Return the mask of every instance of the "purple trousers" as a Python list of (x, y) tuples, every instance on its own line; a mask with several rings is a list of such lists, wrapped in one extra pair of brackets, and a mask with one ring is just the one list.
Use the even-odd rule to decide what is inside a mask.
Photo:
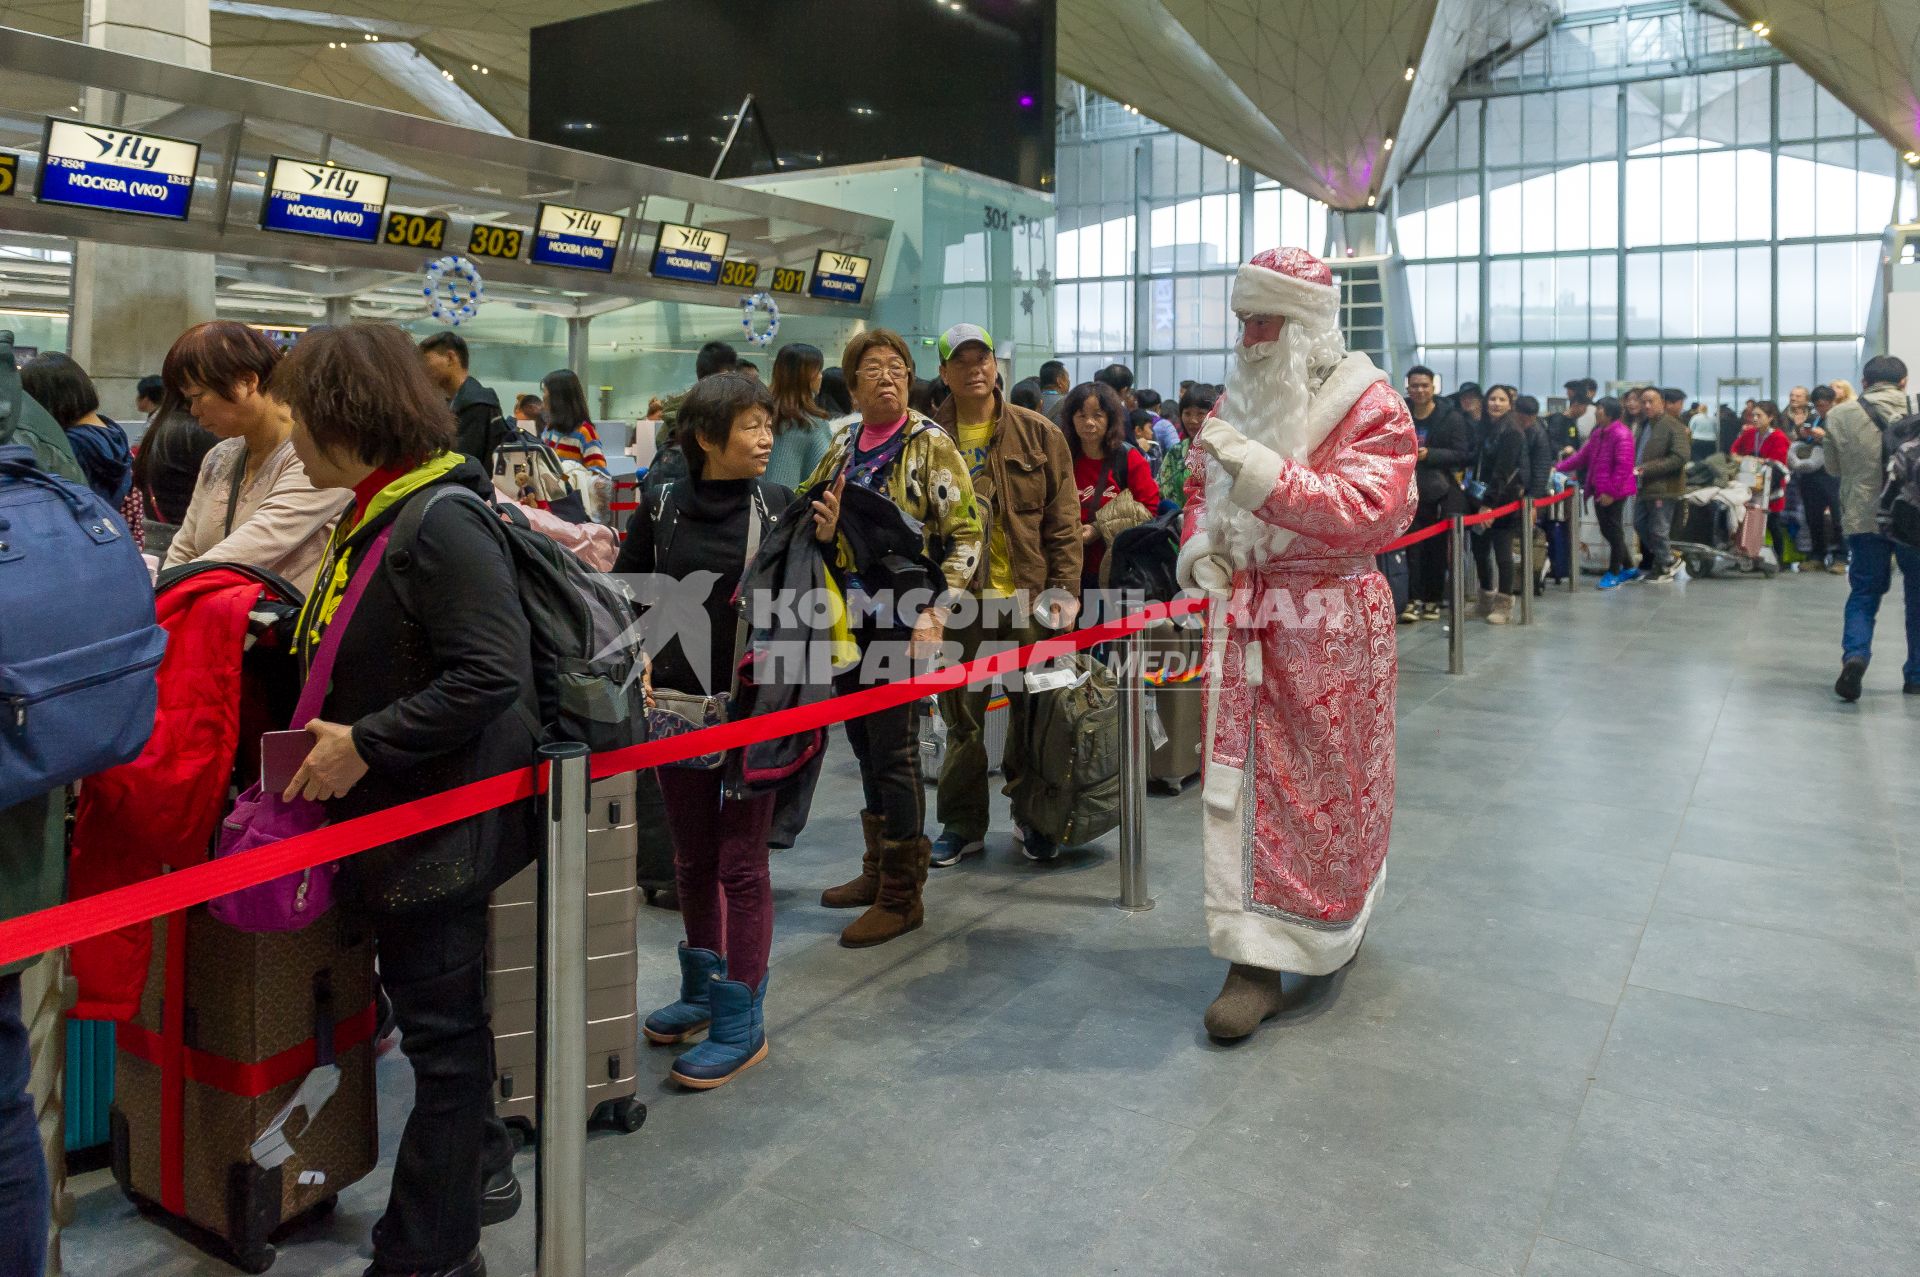
[(729, 799), (722, 796), (723, 770), (661, 769), (657, 772), (665, 802), (666, 819), (675, 854), (675, 879), (688, 945), (722, 954), (728, 962), (728, 978), (755, 988), (766, 973), (773, 926), (768, 837), (775, 801), (773, 793), (746, 799)]

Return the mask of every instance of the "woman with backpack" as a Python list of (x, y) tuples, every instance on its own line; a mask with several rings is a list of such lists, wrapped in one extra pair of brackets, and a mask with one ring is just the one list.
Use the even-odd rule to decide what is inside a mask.
[[(487, 502), (492, 483), (476, 462), (456, 452), (456, 422), (406, 334), (389, 325), (355, 324), (308, 333), (275, 369), (268, 389), (292, 416), (292, 444), (312, 485), (348, 501), (298, 625), (296, 651), (309, 670), (324, 651), (335, 671), (316, 719), (301, 726), (314, 740), (284, 796), (320, 802), (336, 823), (529, 765), (537, 745), (532, 642), (505, 536)], [(395, 1159), (389, 1205), (373, 1229), (373, 1276), (478, 1277), (484, 1151), (505, 1134), (490, 1117), (495, 1057), (486, 999), (489, 893), (530, 862), (537, 833), (532, 802), (518, 802), (361, 853), (342, 863), (338, 883), (347, 916), (366, 919), (414, 1078), (414, 1102)]]
[(1631, 428), (1621, 419), (1622, 407), (1620, 400), (1606, 396), (1595, 403), (1596, 423), (1582, 448), (1556, 465), (1559, 472), (1583, 472), (1588, 493), (1592, 495), (1602, 535), (1609, 546), (1609, 565), (1597, 588), (1607, 591), (1629, 581), (1630, 561), (1624, 526), (1626, 505), (1638, 489), (1635, 474), (1635, 442)]
[[(1486, 398), (1489, 421), (1477, 473), (1485, 487), (1479, 503), (1487, 510), (1518, 500), (1525, 493), (1530, 461), (1526, 429), (1514, 411), (1515, 389), (1505, 385), (1490, 386)], [(1489, 624), (1504, 625), (1510, 623), (1516, 587), (1514, 553), (1522, 527), (1522, 512), (1514, 511), (1495, 519), (1489, 527), (1488, 541), (1497, 581), (1497, 593), (1482, 588), (1479, 607), (1480, 614)]]
[(132, 457), (127, 437), (119, 425), (99, 413), (100, 402), (94, 385), (85, 370), (65, 352), (45, 352), (28, 361), (19, 373), (23, 392), (41, 405), (60, 425), (87, 478), (89, 488), (112, 508), (119, 509), (132, 486)]
[(1097, 590), (1100, 586), (1100, 568), (1108, 542), (1096, 520), (1100, 511), (1125, 493), (1142, 508), (1130, 521), (1133, 525), (1152, 517), (1160, 501), (1160, 490), (1147, 459), (1128, 440), (1129, 418), (1117, 394), (1103, 383), (1089, 382), (1070, 391), (1062, 410), (1062, 420), (1068, 423), (1068, 440), (1081, 504), (1083, 549), (1082, 590)]
[[(722, 756), (718, 766), (675, 765), (657, 769), (674, 855), (675, 883), (686, 936), (678, 950), (681, 978), (679, 998), (649, 1015), (642, 1028), (649, 1042), (669, 1046), (706, 1033), (706, 1040), (677, 1057), (670, 1080), (697, 1091), (716, 1088), (767, 1057), (763, 1010), (774, 911), (769, 866), (769, 828), (776, 802), (775, 793), (729, 796), (725, 782), (732, 759)], [(697, 382), (680, 405), (677, 424), (690, 475), (642, 496), (615, 568), (617, 573), (656, 573), (679, 580), (704, 574), (707, 643), (694, 651), (677, 639), (659, 651), (647, 677), (650, 708), (663, 690), (698, 699), (725, 693), (732, 684), (742, 619), (733, 602), (749, 560), (793, 494), (763, 478), (775, 445), (774, 400), (757, 378), (727, 371)]]

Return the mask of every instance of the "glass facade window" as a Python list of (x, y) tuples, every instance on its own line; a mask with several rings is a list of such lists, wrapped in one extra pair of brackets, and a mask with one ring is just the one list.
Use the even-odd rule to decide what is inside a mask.
[[(1913, 195), (1891, 146), (1797, 67), (1775, 64), (1710, 73), (1460, 100), (1394, 195), (1396, 238), (1405, 259), (1420, 357), (1449, 383), (1504, 380), (1550, 396), (1572, 377), (1657, 381), (1703, 399), (1783, 395), (1788, 387), (1843, 376), (1856, 380), (1881, 235), (1890, 220), (1914, 216)], [(1627, 18), (1627, 41), (1652, 45), (1675, 37), (1665, 17)], [(1749, 383), (1721, 395), (1721, 381)]]
[(1056, 349), (1076, 383), (1116, 360), (1134, 368), (1140, 384), (1171, 393), (1183, 379), (1219, 382), (1225, 377), (1225, 352), (1235, 335), (1229, 300), (1232, 276), (1245, 256), (1266, 246), (1297, 245), (1324, 252), (1327, 234), (1326, 206), (1245, 169), (1225, 156), (1088, 93), (1085, 110), (1063, 127), (1058, 139)]

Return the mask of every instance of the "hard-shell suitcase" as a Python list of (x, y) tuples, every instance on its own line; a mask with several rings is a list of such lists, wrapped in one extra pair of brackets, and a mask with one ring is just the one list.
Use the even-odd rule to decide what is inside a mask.
[[(949, 730), (940, 710), (937, 697), (928, 697), (923, 703), (919, 717), (918, 734), (921, 778), (926, 785), (937, 786), (947, 750)], [(1010, 720), (1010, 701), (1004, 693), (995, 693), (987, 702), (984, 721), (983, 743), (987, 753), (989, 774), (1001, 771)]]
[(1405, 610), (1410, 600), (1410, 569), (1407, 550), (1402, 549), (1376, 555), (1376, 566), (1388, 583), (1391, 591), (1395, 613)]
[[(639, 893), (634, 872), (642, 819), (664, 823), (636, 803), (638, 773), (625, 773), (593, 783), (590, 792), (587, 881), (587, 1092), (591, 1123), (634, 1132), (644, 1123), (647, 1110), (637, 1097), (638, 1020), (636, 999), (637, 967), (635, 927)], [(489, 907), (488, 986), (495, 1040), (496, 1114), (528, 1138), (535, 1134), (537, 1023), (538, 865), (528, 867), (494, 892)]]
[(376, 1029), (372, 942), (337, 909), (294, 933), (250, 933), (226, 926), (199, 906), (160, 925), (139, 1014), (117, 1028), (116, 1093), (111, 1115), (113, 1175), (129, 1197), (192, 1224), (243, 1271), (264, 1272), (275, 1260), (274, 1240), (296, 1222), (330, 1212), (340, 1192), (373, 1170), (378, 1158), (373, 1041)]
[(1205, 716), (1201, 674), (1202, 633), (1196, 629), (1160, 625), (1148, 631), (1145, 640), (1148, 664), (1145, 674), (1152, 691), (1147, 704), (1150, 753), (1148, 761), (1148, 786), (1175, 795), (1200, 773)]
[(1755, 559), (1759, 559), (1765, 546), (1767, 514), (1764, 509), (1756, 506), (1749, 506), (1744, 509), (1737, 539), (1737, 550), (1741, 555)]
[(672, 894), (675, 883), (673, 847), (665, 818), (664, 800), (655, 771), (649, 769), (635, 774), (633, 801), (636, 832), (636, 854), (635, 861), (637, 885), (647, 903), (654, 904), (659, 893), (666, 892), (670, 907), (677, 907), (677, 898)]

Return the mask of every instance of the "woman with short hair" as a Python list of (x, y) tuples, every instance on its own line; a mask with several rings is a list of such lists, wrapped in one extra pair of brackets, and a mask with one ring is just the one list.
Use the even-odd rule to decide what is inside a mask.
[(283, 355), (259, 330), (237, 322), (215, 320), (191, 327), (177, 339), (164, 360), (162, 376), (169, 395), (177, 396), (197, 422), (222, 440), (206, 453), (192, 497), (165, 557), (165, 569), (196, 561), (241, 563), (274, 572), (304, 593), (312, 586), (332, 526), (347, 502), (343, 494), (314, 487), (292, 445), (293, 420), (289, 409), (267, 386)]
[[(843, 355), (860, 417), (841, 430), (807, 482), (817, 539), (829, 548), (829, 561), (844, 584), (880, 566), (858, 562), (838, 535), (842, 495), (850, 483), (882, 495), (922, 527), (928, 557), (937, 562), (946, 591), (960, 595), (969, 589), (983, 553), (982, 527), (968, 467), (952, 437), (928, 417), (909, 408), (914, 358), (904, 339), (888, 329), (872, 329), (854, 336)], [(924, 792), (919, 772), (916, 704), (910, 703), (847, 721), (846, 731), (859, 763), (865, 800), (862, 821), (866, 844), (861, 875), (822, 894), (825, 907), (867, 909), (842, 933), (841, 944), (858, 948), (884, 943), (923, 925), (922, 892), (930, 864), (931, 844), (924, 832)], [(937, 604), (921, 610), (909, 633), (888, 616), (853, 617), (853, 636), (864, 658), (871, 650), (906, 647), (922, 659), (936, 653), (944, 633), (945, 608)], [(836, 680), (842, 693), (886, 680), (856, 667)]]
[[(649, 1041), (666, 1046), (706, 1033), (706, 1039), (676, 1059), (670, 1079), (693, 1090), (713, 1089), (767, 1057), (763, 1010), (774, 912), (769, 867), (769, 834), (776, 794), (730, 795), (726, 784), (734, 759), (714, 769), (667, 766), (657, 770), (674, 854), (675, 885), (687, 937), (679, 947), (680, 998), (648, 1016), (642, 1028)], [(657, 687), (705, 697), (730, 687), (742, 618), (734, 604), (751, 548), (764, 541), (793, 498), (789, 490), (763, 478), (775, 447), (774, 399), (756, 378), (725, 371), (697, 382), (680, 405), (676, 425), (690, 475), (641, 496), (615, 571), (705, 579), (706, 648), (691, 651), (675, 638), (660, 649), (649, 673), (648, 699)]]
[[(332, 679), (317, 718), (301, 727), (315, 740), (284, 796), (323, 802), (331, 821), (344, 821), (530, 765), (536, 749), (531, 639), (504, 533), (487, 502), (492, 484), (477, 462), (456, 452), (456, 422), (405, 333), (388, 325), (356, 324), (308, 333), (274, 371), (268, 388), (292, 419), (291, 442), (312, 484), (349, 502), (297, 626), (297, 652), (309, 664), (333, 625), (341, 625)], [(389, 843), (341, 862), (341, 907), (367, 920), (414, 1079), (414, 1102), (396, 1153), (388, 1207), (374, 1227), (372, 1276), (479, 1277), (486, 1269), (479, 1252), (484, 1148), (488, 1147), (494, 1062), (487, 998), (488, 895), (532, 859), (536, 833), (532, 805), (524, 800)], [(341, 621), (342, 601), (356, 584), (363, 592)]]

